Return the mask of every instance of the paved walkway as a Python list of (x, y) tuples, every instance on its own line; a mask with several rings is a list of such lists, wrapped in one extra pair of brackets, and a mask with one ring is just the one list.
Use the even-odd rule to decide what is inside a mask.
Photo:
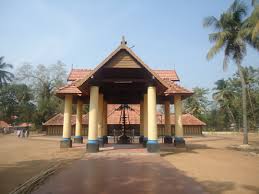
[(86, 154), (84, 158), (75, 162), (70, 166), (56, 174), (52, 176), (41, 186), (33, 193), (42, 194), (69, 194), (73, 193), (78, 194), (115, 194), (117, 193), (128, 194), (132, 193), (137, 194), (174, 194), (189, 193), (196, 194), (194, 193), (200, 194), (204, 192), (199, 184), (195, 180), (184, 175), (184, 173), (179, 171), (166, 161), (156, 154), (140, 153), (126, 153), (103, 152), (96, 154)]

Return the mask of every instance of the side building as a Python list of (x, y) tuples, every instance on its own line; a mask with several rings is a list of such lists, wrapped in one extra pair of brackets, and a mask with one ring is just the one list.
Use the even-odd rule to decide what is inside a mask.
[[(113, 136), (115, 131), (119, 132), (122, 127), (121, 116), (122, 112), (117, 109), (121, 105), (116, 104), (114, 105), (108, 105), (107, 122), (107, 135)], [(207, 125), (194, 116), (190, 114), (183, 114), (182, 117), (183, 128), (184, 132), (184, 136), (188, 136), (201, 135), (203, 127)], [(132, 131), (134, 128), (134, 135), (139, 136), (140, 134), (140, 107), (137, 105), (130, 105), (130, 110), (126, 110), (126, 118), (127, 116), (126, 123), (127, 121), (126, 128)], [(43, 124), (45, 130), (47, 135), (61, 136), (63, 128), (63, 118), (64, 120), (63, 114), (59, 113), (53, 117)], [(157, 118), (158, 136), (164, 136), (165, 132), (165, 118), (164, 114), (157, 113)], [(82, 130), (81, 132), (83, 136), (87, 136), (88, 132), (88, 127), (89, 117), (87, 113), (82, 116)], [(175, 115), (170, 113), (171, 127), (171, 135), (175, 135)], [(72, 115), (71, 120), (71, 125), (72, 127), (71, 131), (73, 137), (75, 135), (76, 115)]]

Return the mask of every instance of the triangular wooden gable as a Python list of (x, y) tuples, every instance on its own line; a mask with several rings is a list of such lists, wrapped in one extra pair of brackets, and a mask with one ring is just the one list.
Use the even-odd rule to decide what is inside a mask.
[(93, 77), (96, 72), (102, 68), (143, 68), (147, 70), (163, 87), (168, 88), (169, 88), (169, 85), (163, 80), (153, 71), (134, 53), (131, 49), (126, 46), (126, 44), (122, 44), (115, 50), (101, 63), (89, 74), (83, 79), (78, 81), (75, 85), (80, 89), (85, 82), (90, 78)]
[(106, 68), (142, 68), (139, 62), (135, 59), (125, 50), (121, 50), (113, 56), (103, 67)]

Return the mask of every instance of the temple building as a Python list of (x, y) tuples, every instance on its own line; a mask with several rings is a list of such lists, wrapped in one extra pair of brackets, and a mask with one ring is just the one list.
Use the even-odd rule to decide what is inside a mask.
[[(106, 58), (97, 66), (92, 70), (72, 70), (69, 76), (67, 85), (58, 89), (56, 95), (64, 100), (63, 138), (60, 143), (60, 147), (72, 147), (72, 141), (71, 137), (72, 129), (71, 121), (72, 115), (72, 104), (76, 104), (77, 110), (75, 120), (75, 131), (74, 142), (78, 143), (82, 143), (82, 116), (82, 108), (83, 104), (89, 104), (89, 111), (87, 145), (87, 152), (98, 152), (100, 147), (106, 140), (108, 132), (107, 127), (107, 118), (108, 116), (107, 105), (114, 104), (120, 105), (119, 109), (122, 113), (122, 134), (119, 138), (119, 143), (129, 143), (129, 138), (126, 133), (126, 111), (131, 107), (128, 105), (139, 105), (140, 136), (140, 142), (147, 147), (148, 152), (158, 152), (159, 148), (157, 114), (157, 104), (164, 104), (165, 120), (164, 118), (165, 126), (164, 133), (167, 137), (166, 142), (173, 141), (175, 146), (185, 145), (183, 136), (184, 132), (182, 120), (182, 101), (194, 93), (179, 85), (179, 78), (174, 70), (153, 70), (146, 64), (127, 46), (127, 43), (123, 37), (120, 45)], [(174, 104), (174, 112), (175, 124), (174, 137), (172, 138), (171, 122), (170, 115), (170, 105)]]

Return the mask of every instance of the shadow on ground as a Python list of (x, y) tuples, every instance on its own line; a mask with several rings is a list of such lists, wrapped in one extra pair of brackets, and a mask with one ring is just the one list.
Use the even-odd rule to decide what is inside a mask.
[(194, 144), (188, 143), (185, 148), (177, 148), (172, 145), (161, 145), (160, 148), (160, 155), (163, 157), (176, 154), (183, 153), (199, 153), (195, 150), (208, 149), (214, 149), (216, 148), (209, 147), (205, 144)]

